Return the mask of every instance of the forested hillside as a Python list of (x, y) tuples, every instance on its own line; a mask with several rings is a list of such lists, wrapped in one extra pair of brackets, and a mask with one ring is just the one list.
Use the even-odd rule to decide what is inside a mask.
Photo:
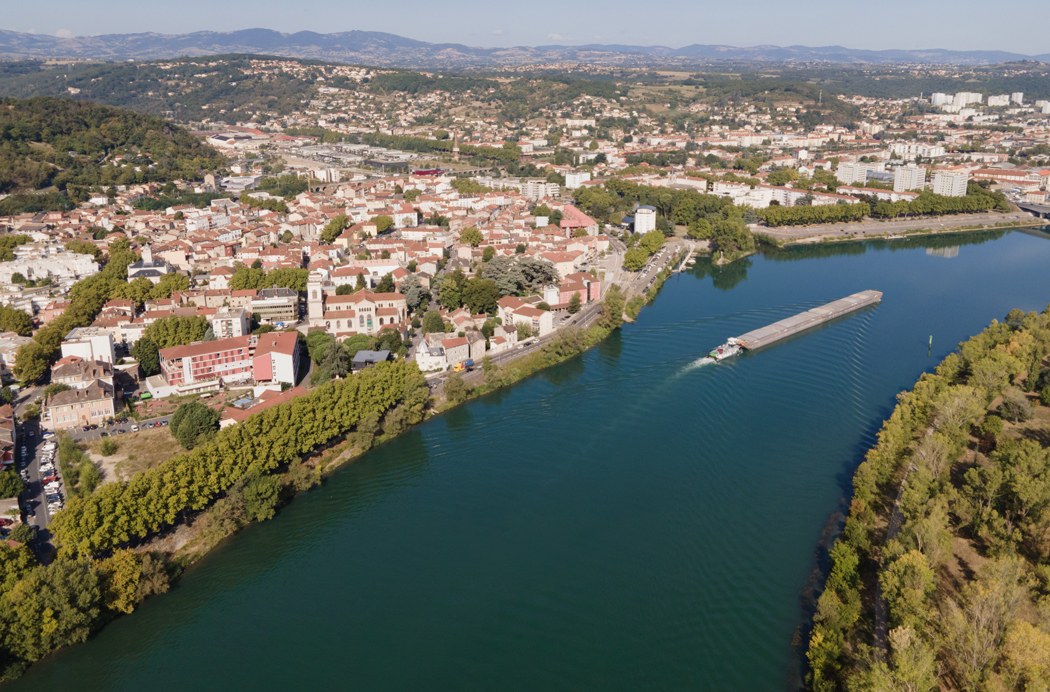
[[(250, 60), (265, 59), (266, 56), (232, 56), (209, 57), (207, 67), (201, 66), (202, 59), (169, 60), (162, 63), (120, 62), (54, 67), (39, 61), (12, 62), (0, 66), (0, 95), (23, 98), (33, 96), (70, 96), (69, 88), (80, 90), (74, 97), (78, 100), (88, 100), (182, 121), (198, 120), (224, 110), (229, 112), (249, 106), (286, 113), (298, 108), (301, 100), (315, 93), (312, 80), (281, 72), (260, 74), (252, 72)], [(312, 61), (296, 61), (308, 65)]]
[(843, 534), (830, 551), (831, 571), (817, 607), (809, 651), (811, 689), (819, 691), (944, 690), (1046, 691), (1050, 673), (1050, 373), (1046, 357), (1050, 349), (1050, 308), (1042, 313), (1014, 311), (962, 345), (910, 391), (900, 394), (897, 407), (878, 434), (878, 442), (854, 474), (854, 495)]
[(67, 99), (38, 97), (24, 100), (0, 98), (0, 193), (10, 194), (54, 187), (69, 194), (73, 201), (85, 199), (89, 188), (200, 177), (201, 172), (221, 167), (226, 159), (184, 130), (156, 117), (116, 108)]

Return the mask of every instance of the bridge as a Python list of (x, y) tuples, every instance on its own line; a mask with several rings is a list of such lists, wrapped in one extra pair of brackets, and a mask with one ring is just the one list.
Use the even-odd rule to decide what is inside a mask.
[(1043, 219), (1050, 219), (1050, 206), (1046, 205), (1041, 205), (1022, 203), (1016, 203), (1016, 206), (1021, 210), (1032, 214)]

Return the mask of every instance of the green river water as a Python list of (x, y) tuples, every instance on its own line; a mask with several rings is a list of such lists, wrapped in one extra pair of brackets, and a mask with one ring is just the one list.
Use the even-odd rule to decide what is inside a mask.
[[(506, 390), (451, 411), (364, 456), (262, 523), (228, 540), (188, 572), (173, 590), (108, 626), (98, 635), (35, 666), (9, 689), (166, 691), (330, 689), (393, 690), (783, 690), (799, 687), (810, 589), (849, 495), (851, 476), (899, 393), (969, 336), (1012, 309), (1041, 310), (1050, 302), (1050, 236), (1016, 231), (775, 251), (717, 270), (702, 260), (692, 272), (674, 276), (638, 320), (587, 353)], [(702, 368), (694, 364), (709, 348), (746, 331), (864, 289), (883, 290), (883, 303), (758, 352)]]

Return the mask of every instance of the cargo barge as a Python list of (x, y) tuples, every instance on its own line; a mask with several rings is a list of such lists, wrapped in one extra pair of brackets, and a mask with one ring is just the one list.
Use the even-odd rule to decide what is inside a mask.
[(866, 290), (801, 313), (734, 338), (730, 338), (726, 343), (711, 351), (707, 358), (716, 362), (740, 353), (744, 350), (755, 350), (870, 305), (880, 302), (883, 294), (878, 291)]

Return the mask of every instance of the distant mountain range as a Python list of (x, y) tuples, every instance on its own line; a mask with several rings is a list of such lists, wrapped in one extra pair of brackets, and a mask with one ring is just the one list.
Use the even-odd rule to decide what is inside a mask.
[(820, 47), (763, 45), (744, 48), (696, 44), (677, 49), (660, 46), (602, 45), (481, 48), (455, 44), (435, 44), (381, 32), (353, 31), (325, 34), (312, 32), (284, 33), (266, 29), (252, 29), (230, 32), (199, 32), (177, 35), (150, 33), (67, 38), (0, 30), (0, 57), (9, 59), (64, 58), (119, 60), (140, 60), (236, 53), (249, 53), (398, 67), (458, 67), (511, 65), (563, 61), (626, 66), (642, 66), (664, 64), (693, 64), (712, 61), (815, 62), (889, 64), (909, 63), (983, 65), (1023, 60), (1050, 62), (1050, 54), (1031, 56), (1002, 51), (896, 50), (871, 51), (834, 46)]

